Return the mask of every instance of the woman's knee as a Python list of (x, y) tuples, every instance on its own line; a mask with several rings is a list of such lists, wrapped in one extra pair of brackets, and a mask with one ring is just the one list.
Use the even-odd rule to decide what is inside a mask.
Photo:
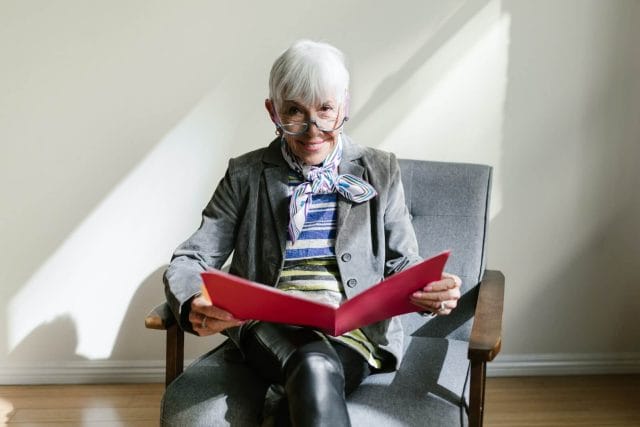
[(325, 384), (330, 387), (344, 390), (344, 383), (345, 379), (343, 367), (337, 355), (333, 354), (320, 346), (310, 345), (300, 349), (293, 353), (290, 357), (285, 368), (286, 384), (299, 383), (303, 384), (312, 383), (315, 387)]

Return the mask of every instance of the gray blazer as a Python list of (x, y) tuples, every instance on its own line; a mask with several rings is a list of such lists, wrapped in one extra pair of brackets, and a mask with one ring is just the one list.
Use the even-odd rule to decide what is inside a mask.
[[(289, 216), (288, 176), (289, 168), (281, 155), (280, 140), (276, 139), (268, 146), (230, 160), (227, 171), (204, 210), (200, 227), (191, 237), (177, 248), (164, 275), (166, 298), (184, 330), (192, 331), (188, 318), (191, 298), (200, 292), (202, 282), (200, 273), (207, 269), (219, 269), (233, 252), (230, 273), (261, 283), (273, 286), (277, 283), (283, 266)], [(376, 284), (385, 277), (419, 261), (418, 246), (405, 201), (398, 163), (393, 154), (355, 144), (343, 135), (343, 157), (339, 167), (339, 174), (350, 174), (363, 178), (377, 190), (378, 195), (367, 202), (356, 204), (339, 197), (337, 213), (337, 234), (335, 248), (338, 265), (348, 299)], [(403, 335), (399, 318), (394, 318), (363, 327), (363, 332), (386, 353), (385, 369), (397, 369), (402, 357)], [(227, 331), (228, 335), (237, 342), (237, 327)]]

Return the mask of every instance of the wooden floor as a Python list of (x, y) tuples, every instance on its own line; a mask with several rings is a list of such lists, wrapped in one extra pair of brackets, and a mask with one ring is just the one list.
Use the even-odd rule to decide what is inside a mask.
[(159, 422), (160, 399), (164, 388), (164, 384), (119, 384), (117, 385), (71, 385), (57, 386), (53, 385), (33, 386), (0, 386), (0, 422), (10, 425), (23, 426), (44, 426), (48, 427), (67, 426), (158, 426)]
[(536, 377), (516, 378), (489, 378), (487, 382), (485, 417), (485, 426), (520, 426), (524, 427), (555, 426), (613, 426), (636, 427), (640, 426), (640, 375), (633, 376)]
[[(489, 378), (487, 384), (485, 426), (522, 426), (622, 426), (627, 427), (640, 426), (640, 375), (630, 376)], [(164, 387), (160, 384), (131, 385), (4, 386), (0, 386), (0, 423), (21, 426), (158, 426), (160, 398)]]

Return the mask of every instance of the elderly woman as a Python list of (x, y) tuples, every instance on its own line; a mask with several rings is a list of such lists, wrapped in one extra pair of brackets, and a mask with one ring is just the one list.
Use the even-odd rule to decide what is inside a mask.
[[(220, 268), (233, 252), (230, 273), (290, 292), (337, 305), (420, 260), (415, 236), (405, 204), (398, 164), (393, 154), (357, 145), (343, 133), (349, 110), (349, 75), (341, 52), (328, 44), (300, 40), (284, 52), (273, 64), (269, 82), (270, 95), (264, 103), (278, 135), (268, 146), (230, 160), (227, 171), (204, 210), (201, 226), (188, 240), (178, 247), (165, 274), (167, 298), (185, 330), (204, 336), (222, 332), (232, 339), (255, 374), (272, 383), (262, 421), (301, 426), (324, 425), (345, 426), (350, 424), (345, 399), (371, 373), (398, 369), (402, 358), (402, 333), (399, 319), (392, 318), (334, 337), (309, 328), (236, 318), (201, 296), (201, 271)], [(460, 294), (458, 277), (444, 273), (441, 280), (430, 283), (410, 297), (418, 310), (446, 316), (455, 307)]]

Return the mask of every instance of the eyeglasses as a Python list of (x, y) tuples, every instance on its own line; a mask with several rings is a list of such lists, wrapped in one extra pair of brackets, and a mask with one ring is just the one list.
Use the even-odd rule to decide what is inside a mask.
[(313, 123), (320, 131), (327, 133), (333, 132), (342, 128), (348, 119), (346, 115), (339, 121), (340, 113), (329, 107), (325, 110), (319, 111), (315, 118), (306, 119), (306, 113), (296, 105), (292, 105), (289, 110), (280, 115), (275, 111), (275, 123), (286, 135), (298, 136), (307, 132)]
[(331, 119), (318, 118), (314, 120), (298, 121), (277, 124), (280, 128), (286, 134), (294, 136), (298, 136), (306, 133), (312, 124), (313, 124), (322, 132), (328, 133), (336, 131), (342, 128), (348, 119), (346, 116), (340, 121), (337, 120), (337, 116)]

